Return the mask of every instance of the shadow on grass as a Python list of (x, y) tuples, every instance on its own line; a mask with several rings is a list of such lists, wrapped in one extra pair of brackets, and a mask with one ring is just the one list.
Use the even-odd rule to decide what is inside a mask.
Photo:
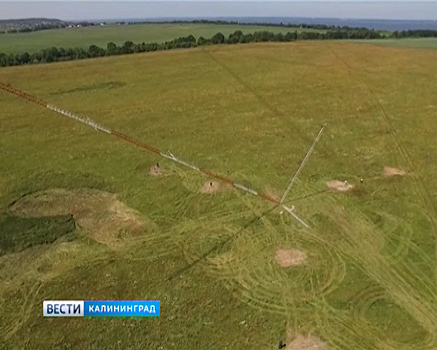
[(17, 253), (38, 245), (50, 244), (62, 237), (65, 241), (72, 241), (76, 236), (75, 232), (76, 230), (75, 221), (71, 215), (67, 215), (48, 217), (43, 217), (29, 218), (13, 216), (8, 214), (0, 215), (0, 256), (10, 253)]

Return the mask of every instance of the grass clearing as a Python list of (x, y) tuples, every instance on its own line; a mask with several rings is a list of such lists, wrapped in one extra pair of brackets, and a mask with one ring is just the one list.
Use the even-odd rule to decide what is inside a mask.
[[(145, 229), (122, 245), (106, 245), (81, 231), (73, 242), (60, 242), (0, 256), (0, 336), (4, 349), (84, 348), (89, 349), (241, 349), (256, 345), (260, 349), (272, 349), (281, 338), (291, 345), (312, 343), (328, 349), (386, 350), (433, 349), (437, 347), (436, 223), (437, 149), (434, 132), (437, 126), (436, 66), (437, 51), (360, 45), (342, 42), (299, 42), (220, 46), (2, 69), (1, 80), (61, 107), (85, 115), (194, 163), (261, 190), (267, 187), (281, 195), (323, 122), (328, 124), (326, 132), (288, 199), (312, 228), (304, 230), (292, 218), (255, 197), (233, 190), (202, 194), (200, 190), (206, 178), (15, 97), (1, 92), (0, 145), (3, 166), (0, 170), (0, 207), (4, 210), (23, 195), (56, 189), (73, 193), (85, 188), (113, 193), (121, 203), (133, 209), (147, 224)], [(43, 319), (41, 309), (43, 299), (162, 299), (162, 317), (155, 319)], [(305, 263), (284, 268), (275, 261), (277, 249), (283, 247), (305, 253)], [(326, 182), (333, 179), (346, 180), (355, 187), (349, 192), (328, 192)], [(403, 169), (407, 176), (383, 176), (384, 167)], [(159, 161), (165, 176), (150, 176), (149, 170)]]
[(56, 47), (73, 48), (78, 47), (87, 49), (91, 45), (95, 45), (106, 48), (106, 46), (109, 42), (113, 42), (118, 45), (122, 45), (126, 41), (132, 41), (135, 43), (150, 43), (155, 42), (159, 43), (172, 40), (179, 37), (187, 36), (191, 34), (197, 38), (201, 35), (208, 39), (219, 32), (223, 33), (226, 37), (237, 30), (241, 30), (245, 33), (252, 33), (256, 31), (268, 31), (276, 33), (284, 33), (298, 31), (322, 31), (309, 28), (302, 29), (270, 26), (236, 25), (196, 24), (184, 23), (186, 24), (149, 24), (127, 25), (116, 25), (75, 28), (66, 28), (49, 30), (26, 33), (4, 34), (0, 35), (0, 52), (9, 53), (22, 53), (26, 52), (33, 53), (45, 48)]
[(376, 45), (389, 46), (395, 46), (411, 48), (432, 49), (437, 49), (437, 38), (405, 38), (401, 39), (389, 39), (367, 40), (358, 40), (352, 41), (358, 43), (363, 43)]

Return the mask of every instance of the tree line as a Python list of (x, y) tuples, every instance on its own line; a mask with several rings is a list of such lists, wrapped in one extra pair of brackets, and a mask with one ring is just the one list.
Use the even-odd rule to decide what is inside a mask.
[(17, 28), (12, 28), (4, 29), (0, 30), (0, 34), (5, 34), (10, 33), (14, 34), (15, 33), (26, 33), (36, 31), (64, 28), (68, 26), (67, 25), (62, 23), (49, 23), (47, 24), (38, 24), (34, 26), (24, 26)]
[[(9, 33), (15, 33), (37, 31), (42, 30), (64, 28), (70, 26), (80, 26), (84, 27), (89, 26), (97, 26), (102, 24), (109, 25), (125, 25), (148, 24), (154, 23), (157, 24), (167, 23), (178, 24), (203, 24), (226, 25), (253, 26), (262, 26), (290, 28), (311, 29), (336, 32), (341, 31), (355, 31), (360, 30), (365, 31), (374, 30), (363, 27), (356, 27), (333, 25), (318, 24), (298, 23), (292, 23), (250, 22), (246, 22), (219, 20), (195, 20), (189, 21), (185, 20), (161, 21), (134, 21), (100, 22), (87, 21), (75, 22), (67, 22), (59, 20), (45, 19), (23, 19), (21, 20), (0, 20), (0, 34)], [(437, 30), (406, 30), (402, 31), (395, 31), (387, 35), (392, 38), (407, 38), (430, 37), (437, 37)], [(12, 27), (7, 29), (8, 25)], [(19, 27), (16, 26), (18, 22)]]
[(381, 38), (380, 34), (374, 30), (362, 29), (355, 29), (351, 30), (337, 30), (324, 33), (316, 32), (287, 32), (286, 34), (263, 31), (255, 32), (251, 34), (244, 34), (240, 29), (226, 37), (220, 32), (208, 39), (201, 36), (197, 39), (192, 35), (185, 37), (180, 37), (176, 39), (162, 43), (144, 43), (136, 44), (131, 41), (126, 41), (123, 45), (119, 46), (112, 42), (108, 43), (105, 49), (96, 45), (91, 45), (88, 49), (78, 48), (61, 48), (54, 47), (41, 50), (38, 52), (30, 54), (27, 52), (19, 54), (10, 54), (0, 53), (0, 67), (15, 66), (30, 64), (47, 63), (80, 59), (145, 52), (150, 52), (162, 50), (168, 50), (180, 48), (188, 48), (207, 45), (228, 44), (240, 44), (256, 42), (289, 42), (299, 40), (351, 39), (374, 39)]
[(184, 20), (175, 20), (171, 21), (133, 21), (122, 24), (134, 25), (139, 24), (148, 24), (152, 23), (157, 24), (167, 23), (172, 24), (202, 24), (225, 25), (252, 26), (262, 26), (275, 27), (294, 28), (313, 29), (320, 30), (347, 30), (362, 29), (369, 30), (368, 28), (362, 27), (339, 26), (337, 25), (313, 24), (301, 23), (287, 23), (279, 22), (281, 23), (261, 22), (241, 22), (237, 21), (215, 20), (194, 20), (190, 21)]
[(30, 19), (28, 20), (18, 20), (11, 22), (3, 21), (3, 23), (0, 23), (0, 34), (6, 34), (25, 33), (46, 30), (66, 28), (70, 26), (74, 26), (75, 27), (80, 26), (84, 27), (89, 26), (94, 26), (98, 24), (90, 22), (67, 22), (56, 20), (41, 20), (39, 23), (35, 20)]
[(437, 30), (409, 30), (405, 31), (396, 31), (392, 32), (390, 36), (393, 38), (424, 38), (437, 37)]

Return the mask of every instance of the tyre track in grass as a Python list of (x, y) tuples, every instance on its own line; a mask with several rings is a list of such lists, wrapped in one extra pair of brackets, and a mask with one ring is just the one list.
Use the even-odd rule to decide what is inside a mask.
[(2, 330), (0, 330), (0, 338), (4, 338), (5, 340), (9, 340), (16, 332), (20, 330), (29, 319), (31, 315), (33, 309), (36, 305), (35, 300), (37, 298), (39, 291), (43, 285), (41, 282), (37, 282), (28, 290), (23, 292), (24, 296), (21, 308), (19, 312), (15, 316), (11, 316), (10, 323)]
[[(420, 270), (417, 266), (413, 267), (409, 266), (408, 262), (404, 262), (398, 266), (392, 266), (381, 253), (379, 243), (382, 232), (373, 228), (366, 216), (359, 212), (351, 210), (341, 209), (338, 200), (328, 204), (324, 211), (338, 227), (327, 234), (332, 238), (328, 244), (335, 249), (350, 257), (360, 269), (386, 291), (387, 296), (413, 317), (429, 335), (424, 339), (419, 340), (414, 343), (414, 349), (432, 350), (437, 345), (436, 336), (436, 322), (435, 315), (437, 311), (435, 306), (423, 299), (424, 296), (417, 293), (416, 286), (427, 287), (427, 281), (421, 281), (419, 277), (414, 283), (411, 276), (405, 276), (405, 269), (416, 269), (411, 275), (420, 275)], [(331, 309), (330, 319), (333, 321), (329, 324), (338, 323), (348, 326), (341, 331), (337, 330), (333, 332), (331, 340), (337, 345), (349, 342), (349, 338), (357, 335), (361, 330), (356, 328), (355, 324), (369, 325), (365, 333), (372, 333), (379, 349), (389, 349), (393, 350), (410, 349), (412, 344), (408, 347), (404, 347), (394, 339), (387, 339), (387, 335), (367, 321), (365, 315), (367, 305), (378, 298), (372, 290), (361, 292), (358, 298), (364, 302), (364, 308), (362, 307), (351, 315), (341, 314), (341, 310)], [(344, 317), (351, 317), (351, 326), (344, 324)], [(436, 291), (431, 288), (430, 293), (434, 298)], [(425, 299), (430, 299), (428, 294)], [(349, 334), (345, 338), (344, 334)], [(340, 346), (342, 348), (352, 348)]]
[(357, 74), (353, 75), (353, 67), (350, 66), (347, 61), (337, 54), (329, 43), (327, 46), (333, 55), (341, 62), (342, 62), (347, 69), (350, 75), (355, 76), (366, 90), (375, 103), (379, 110), (383, 120), (395, 145), (395, 146), (401, 157), (410, 170), (410, 174), (414, 181), (420, 193), (426, 208), (430, 215), (429, 220), (435, 240), (435, 251), (434, 274), (437, 279), (437, 232), (436, 227), (437, 209), (432, 196), (427, 189), (421, 176), (416, 171), (417, 168), (412, 160), (410, 155), (407, 150), (403, 145), (403, 141), (401, 137), (397, 135), (396, 129), (380, 101), (377, 98), (373, 91), (363, 78)]
[[(430, 336), (430, 342), (433, 347), (427, 347), (433, 350), (437, 344), (437, 320), (435, 316), (437, 312), (437, 305), (434, 305), (433, 301), (437, 292), (433, 286), (417, 278), (414, 280), (413, 276), (420, 276), (420, 267), (411, 265), (408, 260), (397, 266), (392, 266), (373, 243), (378, 240), (382, 233), (371, 225), (363, 214), (357, 211), (341, 209), (333, 203), (325, 209), (325, 215), (331, 218), (331, 222), (335, 223), (333, 232), (338, 231), (343, 238), (335, 244), (341, 251), (350, 256), (367, 275), (384, 288), (391, 299), (414, 318)], [(428, 291), (429, 295), (423, 295), (424, 291)], [(426, 349), (422, 344), (416, 344)]]
[[(401, 304), (405, 310), (413, 316), (429, 333), (426, 341), (416, 345), (418, 349), (430, 349), (436, 344), (435, 333), (436, 326), (432, 319), (434, 308), (427, 300), (423, 300), (423, 295), (419, 296), (422, 301), (416, 299), (418, 297), (416, 289), (417, 285), (412, 286), (410, 276), (420, 272), (416, 267), (407, 266), (405, 272), (401, 267), (392, 273), (390, 263), (383, 257), (379, 251), (375, 251), (376, 257), (370, 257), (363, 254), (358, 247), (365, 243), (370, 253), (374, 248), (373, 242), (368, 242), (365, 237), (354, 237), (352, 232), (343, 232), (347, 244), (334, 249), (345, 253), (356, 260), (367, 274), (381, 285), (396, 302)], [(253, 276), (248, 275), (246, 280), (229, 281), (231, 285), (240, 284), (240, 288), (244, 290), (244, 298), (252, 301), (253, 306), (261, 309), (279, 312), (286, 312), (285, 308), (293, 306), (283, 302), (277, 304), (271, 302), (272, 295), (264, 287), (259, 285), (260, 281), (252, 280)], [(280, 113), (275, 107), (270, 105), (261, 95), (224, 64), (208, 51), (204, 51), (207, 55), (254, 95), (259, 101), (273, 113)], [(434, 203), (427, 201), (429, 196), (419, 175), (414, 174), (415, 183), (428, 210), (435, 214)], [(413, 169), (414, 165), (408, 153), (402, 146), (402, 140), (392, 131), (392, 136), (397, 150), (409, 168)], [(389, 129), (393, 129), (391, 122), (382, 106), (368, 85), (361, 79), (361, 84), (365, 86), (373, 100), (377, 102), (385, 124)], [(431, 285), (427, 290), (428, 295), (425, 299), (436, 294)], [(384, 344), (383, 349), (396, 349), (394, 345)], [(349, 342), (343, 333), (337, 336), (344, 342)], [(356, 329), (345, 323), (350, 329), (348, 333), (356, 334)], [(435, 230), (434, 223), (431, 218), (432, 229), (435, 237)], [(370, 347), (360, 344), (359, 348), (365, 349)], [(343, 62), (344, 66), (350, 71), (352, 68)], [(343, 322), (340, 314), (336, 322)], [(361, 330), (365, 331), (366, 327), (362, 324)], [(254, 290), (261, 292), (253, 294)], [(378, 237), (372, 237), (379, 241)], [(293, 131), (302, 132), (297, 129)], [(378, 339), (374, 341), (383, 342)], [(324, 155), (329, 155), (324, 151)]]
[[(437, 329), (436, 320), (432, 321), (432, 312), (437, 313), (435, 305), (437, 300), (435, 288), (436, 287), (435, 278), (433, 280), (424, 275), (421, 270), (403, 262), (404, 268), (393, 272), (396, 276), (387, 275), (386, 278), (396, 277), (407, 289), (401, 290), (387, 290), (395, 300), (417, 320), (430, 334), (430, 339), (429, 344), (436, 345), (436, 341)], [(428, 218), (434, 238), (435, 253), (434, 262), (434, 276), (437, 277), (437, 236), (435, 224), (436, 212), (435, 204), (420, 175), (412, 170), (416, 170), (415, 164), (412, 160), (410, 155), (403, 145), (403, 140), (397, 133), (392, 122), (384, 108), (370, 87), (362, 77), (354, 73), (353, 67), (350, 66), (347, 61), (338, 55), (329, 43), (327, 46), (330, 51), (339, 61), (343, 63), (350, 75), (357, 79), (367, 92), (378, 108), (383, 121), (391, 136), (393, 142), (404, 163), (409, 169), (414, 182), (420, 194), (428, 215), (425, 214)], [(378, 278), (378, 282), (386, 288), (394, 287), (386, 283), (388, 280)], [(430, 284), (423, 285), (422, 281), (418, 279), (418, 275), (423, 275)], [(374, 278), (377, 278), (381, 271), (371, 271), (366, 269), (368, 274), (372, 273)], [(422, 285), (423, 290), (418, 290), (418, 285)], [(428, 291), (428, 295), (423, 295), (423, 291)], [(409, 299), (409, 304), (404, 302)], [(413, 287), (413, 281), (416, 282)], [(389, 264), (386, 268), (390, 268)]]

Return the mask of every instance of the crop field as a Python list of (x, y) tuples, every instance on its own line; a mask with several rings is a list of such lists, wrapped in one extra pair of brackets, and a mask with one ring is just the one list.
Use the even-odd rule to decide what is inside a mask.
[(352, 42), (370, 44), (386, 46), (395, 46), (413, 48), (437, 49), (437, 38), (405, 38), (401, 39), (389, 39), (367, 40), (356, 40)]
[[(122, 45), (126, 41), (131, 41), (135, 43), (150, 43), (155, 42), (159, 43), (172, 40), (178, 37), (192, 35), (196, 37), (203, 36), (208, 39), (218, 32), (222, 32), (226, 37), (237, 30), (241, 30), (245, 33), (252, 33), (256, 31), (268, 31), (276, 33), (282, 33), (293, 32), (301, 29), (295, 28), (288, 28), (269, 26), (235, 25), (197, 24), (140, 24), (136, 25), (116, 25), (75, 28), (67, 28), (41, 31), (26, 33), (4, 34), (0, 35), (0, 52), (9, 53), (22, 53), (26, 52), (33, 53), (45, 48), (56, 47), (73, 48), (77, 47), (86, 48), (93, 44), (104, 48), (109, 42), (113, 42), (118, 45)], [(305, 29), (305, 31), (317, 31), (313, 29)]]
[[(214, 46), (42, 65), (0, 69), (0, 81), (164, 150), (169, 149), (175, 156), (280, 198), (323, 123), (327, 125), (323, 137), (286, 200), (310, 226), (308, 230), (270, 203), (215, 182), (213, 191), (204, 191), (213, 180), (0, 90), (0, 233), (0, 349), (275, 349), (280, 339), (287, 344), (285, 349), (428, 350), (437, 349), (437, 162), (437, 94), (437, 51), (332, 42), (306, 42)], [(161, 299), (161, 318), (42, 318), (42, 302), (50, 300), (117, 299)], [(347, 181), (349, 191), (328, 190), (327, 181)]]

